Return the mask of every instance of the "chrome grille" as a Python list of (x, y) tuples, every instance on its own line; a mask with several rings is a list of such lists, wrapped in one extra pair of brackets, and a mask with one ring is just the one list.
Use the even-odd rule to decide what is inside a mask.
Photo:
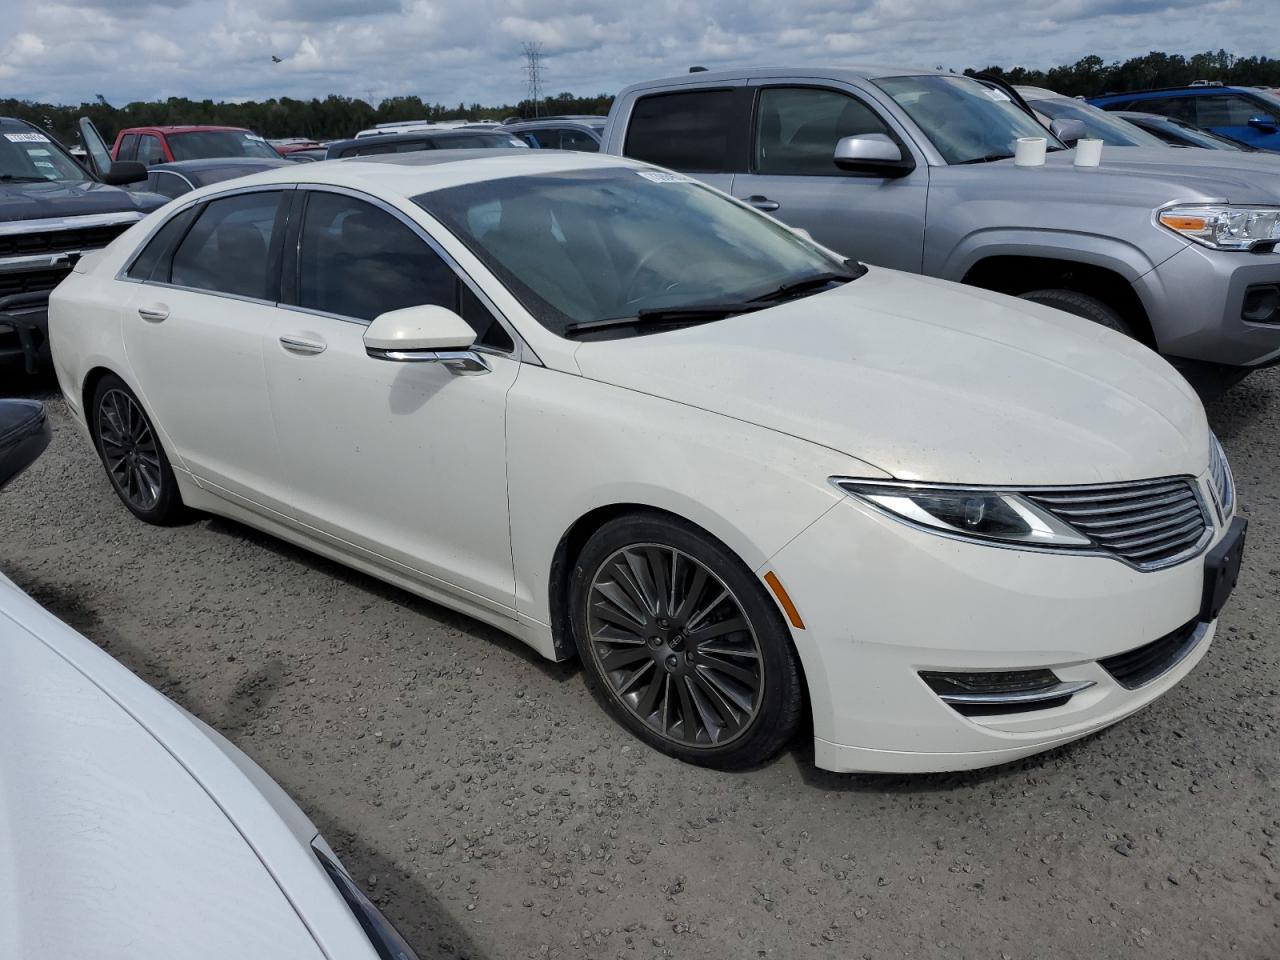
[(1070, 488), (1039, 492), (1028, 491), (1026, 496), (1093, 541), (1098, 547), (1139, 567), (1148, 568), (1163, 565), (1189, 553), (1200, 543), (1209, 523), (1193, 482), (1183, 477), (1131, 483)]
[(1234, 508), (1235, 494), (1233, 477), (1224, 451), (1216, 437), (1212, 435), (1210, 446), (1210, 481), (1224, 520), (1230, 517)]

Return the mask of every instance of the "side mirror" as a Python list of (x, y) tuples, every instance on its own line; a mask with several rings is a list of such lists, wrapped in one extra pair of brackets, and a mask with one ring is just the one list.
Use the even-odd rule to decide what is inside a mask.
[(1084, 122), (1078, 119), (1063, 119), (1054, 119), (1050, 125), (1050, 132), (1059, 140), (1069, 147), (1074, 146), (1076, 142), (1089, 136), (1087, 128)]
[(471, 375), (489, 372), (490, 368), (484, 358), (473, 350), (475, 332), (457, 313), (436, 305), (420, 305), (386, 312), (376, 317), (366, 330), (363, 339), (367, 354), (374, 359), (399, 362), (440, 362), (457, 375)]
[(1261, 115), (1250, 118), (1247, 122), (1247, 126), (1269, 132), (1275, 132), (1280, 124), (1277, 119), (1266, 115)]
[(121, 186), (146, 180), (148, 176), (148, 171), (146, 166), (140, 162), (134, 161), (116, 161), (110, 165), (101, 177), (103, 182), (110, 185)]
[(842, 170), (873, 173), (888, 177), (903, 176), (915, 168), (914, 160), (903, 152), (900, 146), (887, 135), (874, 133), (841, 138), (835, 145), (833, 161)]

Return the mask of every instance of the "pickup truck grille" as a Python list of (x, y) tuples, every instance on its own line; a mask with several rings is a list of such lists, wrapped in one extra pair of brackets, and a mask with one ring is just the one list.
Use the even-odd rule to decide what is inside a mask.
[(25, 233), (0, 234), (0, 258), (7, 257), (97, 249), (105, 246), (131, 225), (132, 221), (123, 223)]
[(70, 272), (70, 266), (16, 273), (0, 273), (0, 298), (20, 293), (45, 292), (53, 290)]
[(1148, 569), (1169, 564), (1189, 554), (1201, 541), (1210, 523), (1193, 482), (1185, 478), (1167, 478), (1160, 480), (1082, 487), (1027, 494), (1029, 498), (1090, 539), (1100, 548), (1141, 568)]

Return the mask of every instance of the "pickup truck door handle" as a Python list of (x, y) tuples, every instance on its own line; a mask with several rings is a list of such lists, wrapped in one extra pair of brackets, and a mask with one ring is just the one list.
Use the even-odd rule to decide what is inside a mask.
[(327, 346), (323, 341), (305, 339), (293, 336), (280, 336), (279, 341), (286, 351), (301, 355), (316, 355), (324, 352)]
[(164, 304), (156, 304), (138, 308), (138, 315), (144, 320), (154, 323), (158, 323), (164, 321), (169, 315), (169, 309)]
[(745, 202), (759, 210), (766, 212), (772, 212), (778, 210), (781, 205), (779, 202), (773, 201), (762, 195), (753, 195), (745, 198)]

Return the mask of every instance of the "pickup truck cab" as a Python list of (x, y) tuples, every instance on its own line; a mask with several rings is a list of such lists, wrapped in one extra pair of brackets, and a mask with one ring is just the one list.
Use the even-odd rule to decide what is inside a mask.
[[(1159, 350), (1206, 394), (1219, 391), (1258, 367), (1280, 362), (1280, 177), (1280, 164), (1265, 155), (1160, 147), (1107, 148), (1099, 167), (1074, 167), (1073, 153), (1006, 92), (973, 79), (932, 70), (856, 68), (756, 68), (697, 73), (629, 86), (616, 97), (604, 132), (602, 152), (641, 159), (696, 177), (812, 236), (819, 243), (842, 254), (878, 265), (958, 281), (1044, 303), (1120, 330)], [(1049, 151), (1042, 167), (1014, 165), (1015, 142), (1021, 137), (1044, 137)], [(1081, 137), (1078, 123), (1063, 137)]]
[(250, 157), (280, 159), (280, 154), (265, 139), (248, 129), (228, 126), (189, 125), (127, 128), (119, 131), (111, 151), (112, 160), (138, 161), (146, 165), (196, 159), (234, 157)]
[(48, 359), (47, 310), (49, 293), (69, 274), (81, 256), (106, 246), (111, 240), (165, 202), (163, 197), (121, 189), (123, 184), (145, 180), (147, 170), (133, 163), (105, 164), (101, 176), (90, 172), (46, 132), (22, 120), (0, 117), (0, 369), (21, 362), (30, 373)]

